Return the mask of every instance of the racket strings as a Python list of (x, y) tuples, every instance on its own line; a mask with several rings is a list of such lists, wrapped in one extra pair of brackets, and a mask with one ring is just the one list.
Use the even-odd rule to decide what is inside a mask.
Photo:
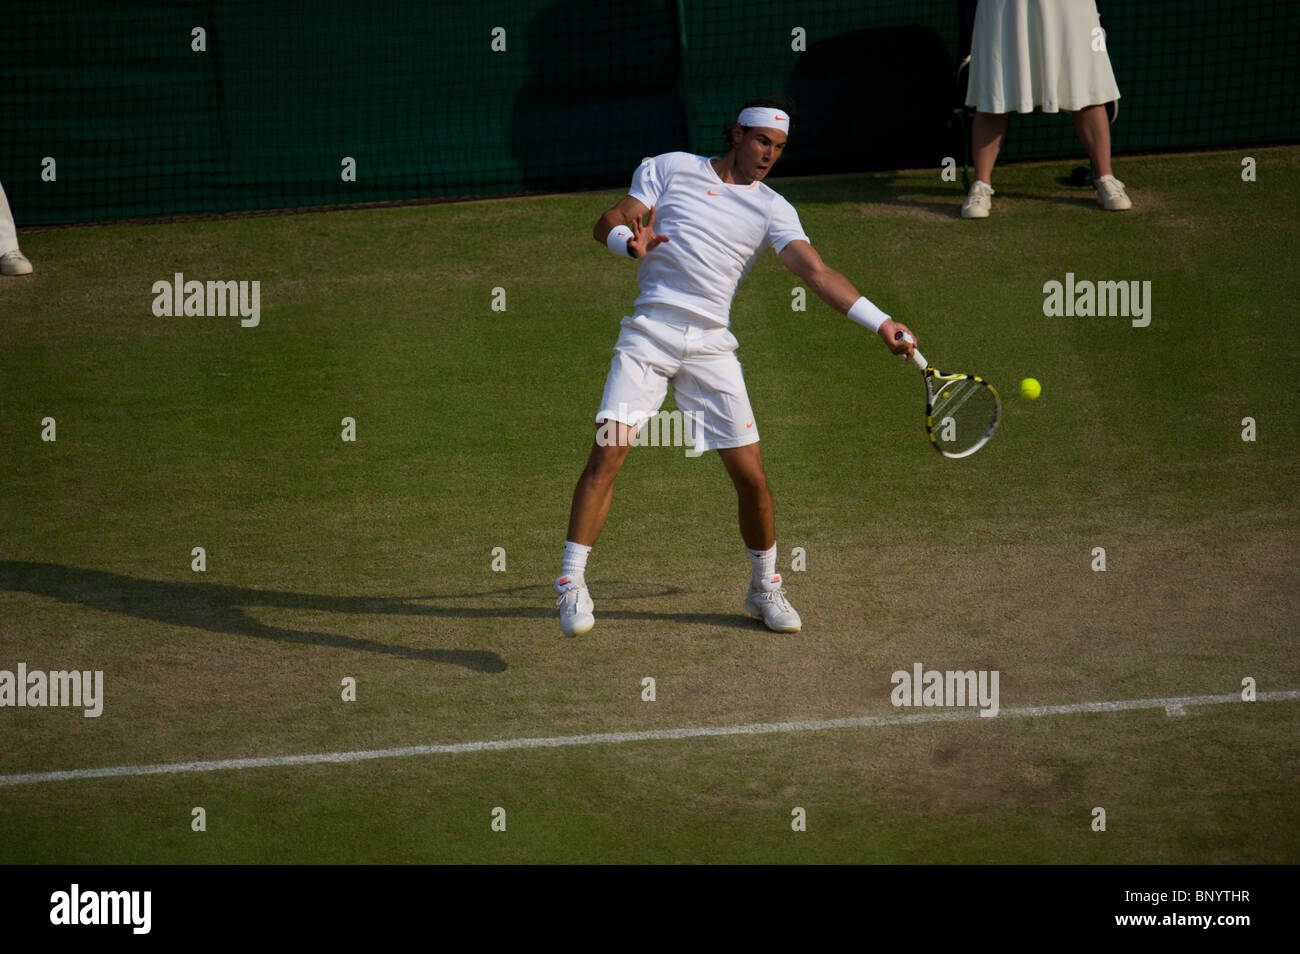
[(966, 402), (981, 389), (982, 385), (968, 378), (964, 378), (945, 385), (933, 405), (933, 414), (945, 413), (955, 415)]
[(931, 400), (930, 421), (930, 435), (936, 446), (945, 456), (965, 456), (972, 453), (986, 442), (996, 427), (999, 414), (999, 404), (996, 394), (985, 382), (963, 375), (944, 380)]

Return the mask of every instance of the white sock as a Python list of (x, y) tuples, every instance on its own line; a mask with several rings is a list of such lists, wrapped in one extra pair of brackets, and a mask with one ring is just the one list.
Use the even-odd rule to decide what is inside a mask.
[(580, 581), (584, 580), (586, 563), (592, 547), (565, 540), (564, 554), (561, 573), (561, 579), (566, 576)]
[(775, 544), (767, 551), (747, 549), (753, 567), (752, 584), (756, 585), (763, 580), (770, 580), (776, 573), (777, 548)]

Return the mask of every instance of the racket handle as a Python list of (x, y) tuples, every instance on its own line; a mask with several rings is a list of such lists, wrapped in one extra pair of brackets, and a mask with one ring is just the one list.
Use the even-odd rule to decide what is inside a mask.
[[(928, 363), (918, 350), (914, 349), (911, 360), (923, 371), (928, 368)], [(915, 338), (909, 333), (899, 331), (895, 333), (895, 340), (905, 340), (915, 345)]]

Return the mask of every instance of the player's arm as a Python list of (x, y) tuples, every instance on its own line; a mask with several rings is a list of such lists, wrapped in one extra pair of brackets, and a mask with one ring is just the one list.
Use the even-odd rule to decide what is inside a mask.
[[(668, 237), (656, 234), (653, 229), (654, 209), (646, 207), (643, 203), (629, 195), (622, 199), (602, 215), (594, 227), (593, 236), (597, 242), (608, 245), (612, 251), (625, 252), (635, 258), (642, 258), (660, 244), (669, 241)], [(649, 224), (643, 224), (643, 217), (649, 212)]]
[[(893, 353), (910, 357), (916, 346), (914, 334), (904, 325), (891, 319), (869, 302), (843, 274), (826, 265), (816, 250), (807, 241), (795, 240), (787, 243), (779, 254), (782, 263), (803, 281), (816, 294), (831, 307), (869, 328), (878, 323), (876, 331)], [(895, 337), (901, 331), (905, 337)]]

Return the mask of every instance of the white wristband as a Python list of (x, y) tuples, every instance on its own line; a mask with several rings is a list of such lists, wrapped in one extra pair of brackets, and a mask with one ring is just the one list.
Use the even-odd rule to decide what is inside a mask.
[(849, 318), (867, 328), (874, 333), (878, 331), (885, 321), (890, 320), (890, 316), (882, 311), (864, 296), (859, 298), (849, 309), (847, 313)]
[(618, 225), (611, 229), (607, 236), (606, 243), (611, 252), (621, 257), (630, 257), (627, 242), (635, 236), (632, 231), (627, 225)]

